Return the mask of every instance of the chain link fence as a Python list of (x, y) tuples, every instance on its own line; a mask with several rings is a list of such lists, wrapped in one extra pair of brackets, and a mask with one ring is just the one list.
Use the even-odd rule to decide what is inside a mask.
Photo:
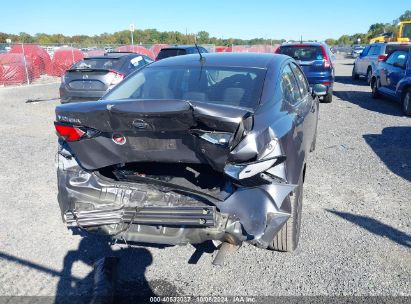
[[(101, 45), (71, 44), (26, 44), (22, 43), (4, 44), (0, 44), (0, 86), (17, 85), (23, 85), (36, 83), (55, 82), (75, 63), (85, 58), (95, 56), (101, 56), (108, 52), (134, 52), (142, 54), (155, 59), (162, 48), (169, 46), (168, 44), (140, 44), (130, 45), (108, 44)], [(279, 45), (234, 45), (228, 46), (200, 45), (210, 52), (243, 52), (274, 53)]]

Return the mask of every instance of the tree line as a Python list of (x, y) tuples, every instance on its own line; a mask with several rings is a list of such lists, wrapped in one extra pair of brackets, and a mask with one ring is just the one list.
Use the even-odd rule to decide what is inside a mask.
[[(195, 34), (186, 34), (176, 31), (161, 32), (155, 29), (147, 29), (143, 30), (135, 30), (133, 33), (133, 39), (135, 44), (156, 44), (160, 43), (171, 44), (207, 44), (222, 45), (226, 46), (233, 45), (278, 44), (286, 41), (283, 39), (272, 39), (256, 38), (248, 40), (233, 38), (224, 39), (215, 37), (210, 37), (209, 33), (205, 31), (201, 31)], [(129, 30), (124, 30), (113, 33), (105, 33), (93, 36), (83, 35), (66, 36), (61, 34), (54, 34), (38, 33), (33, 35), (23, 32), (16, 35), (4, 33), (0, 32), (0, 43), (5, 43), (7, 38), (13, 42), (38, 43), (43, 45), (50, 44), (72, 44), (95, 45), (104, 45), (131, 44), (131, 35)]]
[(330, 45), (350, 45), (357, 44), (359, 40), (361, 44), (365, 44), (369, 42), (369, 40), (380, 35), (381, 33), (388, 32), (392, 32), (397, 33), (398, 29), (398, 23), (401, 21), (411, 21), (411, 11), (407, 10), (397, 19), (393, 20), (391, 23), (376, 23), (371, 25), (367, 33), (357, 33), (353, 35), (343, 35), (337, 39), (330, 38), (325, 40), (326, 43)]
[[(144, 30), (135, 30), (133, 33), (133, 39), (135, 43), (148, 44), (166, 43), (167, 44), (191, 44), (195, 43), (204, 44), (210, 44), (227, 46), (234, 45), (251, 45), (262, 44), (266, 45), (277, 44), (287, 41), (283, 39), (272, 39), (256, 38), (247, 40), (235, 38), (224, 39), (210, 36), (209, 32), (201, 31), (195, 34), (186, 34), (176, 31), (166, 31), (162, 32), (155, 29), (146, 29)], [(48, 44), (65, 44), (102, 45), (131, 44), (131, 36), (129, 30), (124, 30), (113, 33), (105, 33), (93, 36), (83, 35), (66, 36), (62, 34), (53, 34), (39, 33), (32, 35), (21, 31), (18, 35), (0, 32), (0, 43), (5, 43), (8, 38), (13, 42), (36, 43), (45, 45)], [(371, 25), (367, 33), (357, 33), (353, 35), (343, 35), (337, 39), (329, 38), (324, 41), (330, 45), (349, 45), (356, 44), (360, 38), (360, 43), (367, 43), (372, 38), (384, 32), (395, 32), (399, 29), (397, 25), (399, 21), (411, 20), (411, 11), (407, 10), (397, 19), (390, 23), (376, 23)]]

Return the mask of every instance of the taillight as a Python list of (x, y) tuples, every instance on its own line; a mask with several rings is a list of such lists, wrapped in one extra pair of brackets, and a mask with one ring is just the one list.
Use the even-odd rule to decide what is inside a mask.
[(331, 82), (322, 82), (323, 85), (331, 85)]
[(378, 57), (378, 61), (384, 61), (387, 56), (386, 54), (382, 54), (384, 55), (379, 55)]
[(110, 71), (109, 73), (112, 77), (112, 79), (110, 85), (115, 85), (121, 82), (125, 77), (125, 75), (117, 72), (115, 71)]
[(62, 124), (55, 122), (54, 124), (58, 135), (68, 141), (76, 141), (82, 138), (86, 133), (78, 127), (69, 125)]
[(324, 69), (325, 68), (329, 68), (331, 67), (331, 63), (324, 46), (320, 45), (322, 46), (320, 46), (322, 51), (323, 57), (324, 64), (323, 62)]

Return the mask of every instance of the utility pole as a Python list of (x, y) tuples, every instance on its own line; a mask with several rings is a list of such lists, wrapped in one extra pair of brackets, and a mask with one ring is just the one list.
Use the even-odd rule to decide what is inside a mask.
[(129, 28), (131, 35), (131, 43), (133, 47), (134, 45), (134, 43), (133, 34), (135, 30), (135, 26), (132, 22), (132, 24), (130, 24)]

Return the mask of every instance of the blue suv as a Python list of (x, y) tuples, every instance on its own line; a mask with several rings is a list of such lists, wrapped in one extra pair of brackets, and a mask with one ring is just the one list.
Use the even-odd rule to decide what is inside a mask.
[(391, 98), (401, 103), (405, 114), (411, 117), (411, 51), (397, 50), (388, 55), (386, 59), (380, 62), (376, 70), (371, 79), (372, 97), (377, 98), (383, 95), (384, 96)]
[(316, 84), (324, 84), (327, 88), (327, 94), (322, 101), (328, 103), (332, 102), (332, 95), (334, 80), (334, 65), (335, 57), (328, 46), (325, 43), (311, 42), (305, 43), (287, 43), (282, 45), (277, 49), (276, 53), (285, 54), (295, 59), (301, 67), (309, 83), (310, 87), (312, 87)]

